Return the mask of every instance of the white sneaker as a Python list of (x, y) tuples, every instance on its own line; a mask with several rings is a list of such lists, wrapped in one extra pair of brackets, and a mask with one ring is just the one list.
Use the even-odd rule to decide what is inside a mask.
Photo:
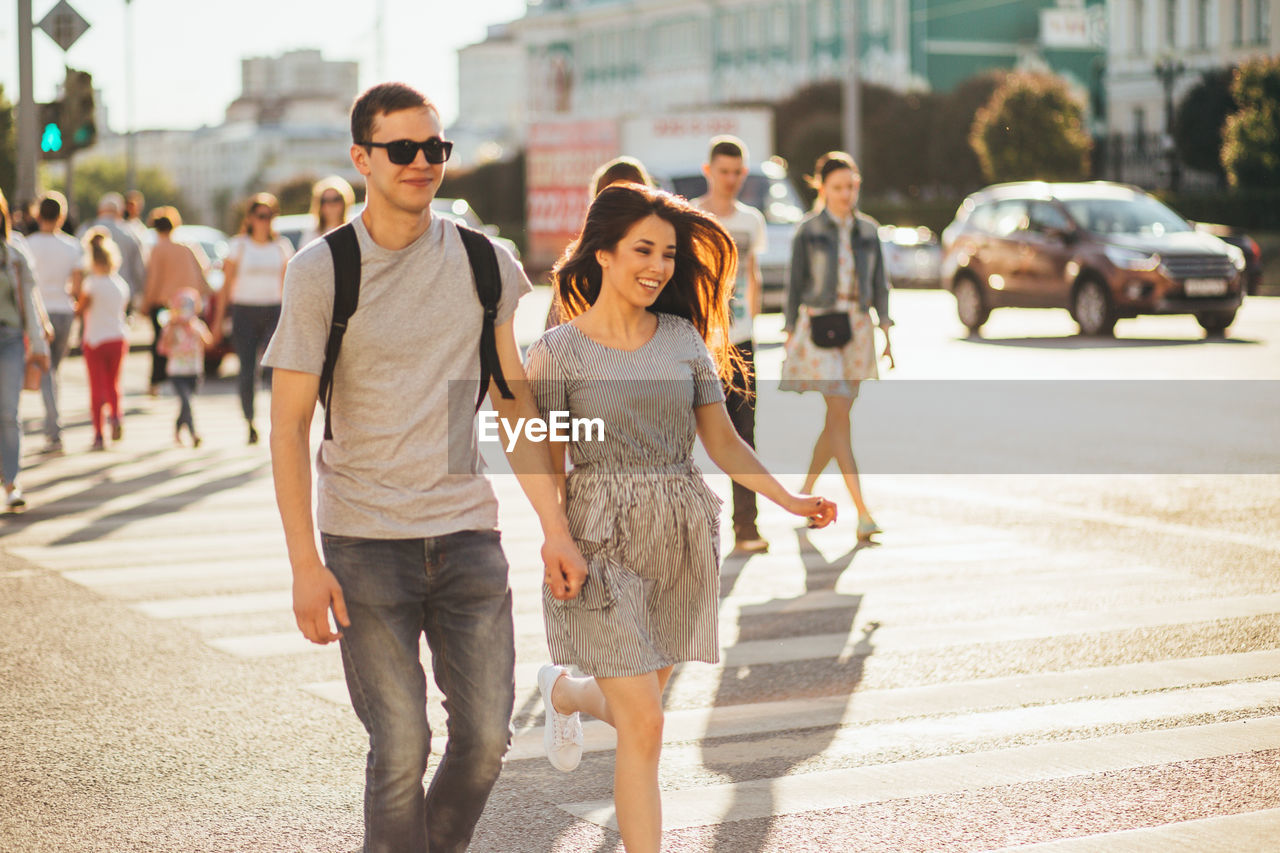
[(11, 512), (20, 511), (26, 507), (26, 502), (24, 496), (20, 487), (15, 486), (7, 495), (5, 503), (6, 509)]
[(564, 667), (548, 664), (541, 667), (538, 673), (538, 682), (545, 706), (546, 718), (544, 729), (544, 745), (548, 759), (555, 768), (564, 772), (572, 771), (580, 763), (584, 739), (579, 712), (567, 715), (556, 712), (552, 702), (552, 691), (555, 683), (566, 671)]

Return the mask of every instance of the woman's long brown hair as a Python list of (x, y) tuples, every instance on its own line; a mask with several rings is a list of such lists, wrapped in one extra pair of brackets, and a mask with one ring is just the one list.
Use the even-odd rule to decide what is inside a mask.
[(676, 231), (676, 254), (673, 274), (650, 310), (672, 314), (690, 321), (706, 342), (723, 380), (731, 380), (735, 364), (742, 366), (742, 359), (730, 342), (731, 319), (729, 302), (734, 290), (738, 251), (731, 237), (713, 216), (694, 208), (683, 199), (669, 193), (633, 183), (619, 183), (606, 187), (593, 201), (580, 234), (552, 269), (552, 280), (561, 309), (561, 322), (568, 322), (594, 304), (602, 287), (602, 271), (595, 254), (600, 250), (612, 252), (632, 226), (651, 215), (670, 223)]

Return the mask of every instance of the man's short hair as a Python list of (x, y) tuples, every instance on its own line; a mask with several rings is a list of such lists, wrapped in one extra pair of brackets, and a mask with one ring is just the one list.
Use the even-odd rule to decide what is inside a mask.
[(108, 192), (101, 197), (98, 207), (99, 212), (110, 210), (117, 214), (122, 214), (125, 207), (124, 197), (118, 192)]
[(65, 197), (59, 191), (49, 191), (40, 200), (37, 216), (39, 220), (47, 222), (56, 222), (65, 215), (67, 205)]
[(425, 94), (403, 83), (394, 82), (375, 85), (359, 95), (353, 104), (350, 120), (353, 145), (370, 142), (376, 116), (410, 109), (427, 108), (438, 115), (438, 109)]
[(718, 156), (726, 156), (747, 161), (747, 146), (741, 139), (728, 135), (722, 135), (712, 139), (708, 158), (708, 162), (712, 161)]

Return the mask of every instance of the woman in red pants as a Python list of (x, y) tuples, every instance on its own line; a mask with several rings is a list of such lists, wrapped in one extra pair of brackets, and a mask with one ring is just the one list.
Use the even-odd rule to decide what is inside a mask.
[(92, 421), (95, 434), (92, 450), (104, 450), (103, 407), (109, 408), (113, 441), (119, 441), (123, 435), (119, 395), (119, 385), (123, 360), (127, 347), (126, 309), (130, 298), (129, 286), (116, 272), (119, 266), (119, 251), (106, 228), (97, 227), (90, 230), (85, 237), (89, 275), (85, 276), (77, 308), (83, 322), (82, 347), (89, 377)]

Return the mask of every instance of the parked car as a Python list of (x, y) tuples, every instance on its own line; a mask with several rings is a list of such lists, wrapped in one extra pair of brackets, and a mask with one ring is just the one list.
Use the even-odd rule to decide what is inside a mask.
[[(485, 224), (464, 199), (437, 198), (432, 201), (432, 211), (439, 215), (445, 216), (489, 235), (498, 243), (509, 249), (516, 258), (520, 259), (520, 253), (516, 244), (511, 240), (501, 236), (497, 227)], [(277, 217), (274, 222), (277, 233), (289, 239), (296, 249), (301, 248), (300, 244), (303, 234), (313, 228), (315, 220), (310, 214), (292, 214)], [(359, 202), (350, 208), (350, 217), (358, 216), (364, 208), (364, 202)]]
[(1245, 259), (1245, 289), (1248, 296), (1257, 295), (1261, 285), (1263, 275), (1261, 250), (1257, 242), (1239, 229), (1224, 225), (1194, 222), (1196, 230), (1216, 236), (1241, 250)]
[(1193, 314), (1208, 334), (1221, 334), (1230, 326), (1243, 299), (1244, 253), (1213, 235), (1197, 232), (1190, 223), (1139, 188), (1107, 182), (1073, 183), (1020, 182), (993, 186), (967, 197), (944, 233), (943, 281), (954, 293), (961, 322), (976, 334), (996, 307), (1067, 308), (1084, 336), (1111, 335), (1117, 319), (1149, 314)]
[(891, 285), (895, 287), (909, 287), (936, 288), (940, 286), (940, 276), (942, 253), (937, 236), (927, 227), (904, 227), (884, 224), (879, 231), (886, 267)]
[[(205, 263), (205, 276), (213, 294), (206, 300), (202, 314), (207, 325), (212, 329), (224, 279), (223, 264), (229, 252), (229, 238), (225, 233), (213, 227), (193, 224), (184, 224), (173, 230), (172, 237), (176, 242), (190, 246), (196, 251), (196, 256)], [(205, 349), (205, 375), (210, 378), (216, 377), (225, 356), (233, 351), (230, 327), (231, 322), (230, 311), (224, 317), (223, 335), (220, 341)], [(155, 230), (149, 229), (146, 236), (147, 245), (153, 245), (156, 239)]]
[[(796, 225), (804, 216), (804, 203), (787, 176), (785, 166), (777, 160), (769, 159), (750, 170), (738, 199), (762, 212), (766, 222), (766, 250), (760, 257), (763, 311), (772, 312), (782, 311), (793, 236)], [(691, 199), (706, 194), (707, 188), (705, 176), (698, 170), (659, 178), (659, 182), (676, 194)]]

